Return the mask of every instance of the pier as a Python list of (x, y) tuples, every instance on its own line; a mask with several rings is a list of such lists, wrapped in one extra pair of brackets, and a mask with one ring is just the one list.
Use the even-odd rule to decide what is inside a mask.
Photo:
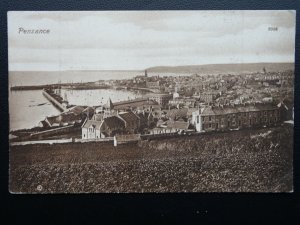
[(58, 109), (62, 112), (66, 110), (68, 107), (68, 102), (61, 97), (61, 96), (56, 94), (50, 89), (43, 89), (43, 92), (42, 92), (45, 97)]

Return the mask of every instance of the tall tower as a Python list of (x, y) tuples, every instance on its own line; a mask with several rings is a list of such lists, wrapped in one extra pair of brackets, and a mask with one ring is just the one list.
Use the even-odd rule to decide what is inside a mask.
[(267, 73), (265, 66), (263, 69), (263, 73), (266, 74), (266, 71)]
[(147, 72), (147, 70), (145, 70), (145, 77), (148, 77)]

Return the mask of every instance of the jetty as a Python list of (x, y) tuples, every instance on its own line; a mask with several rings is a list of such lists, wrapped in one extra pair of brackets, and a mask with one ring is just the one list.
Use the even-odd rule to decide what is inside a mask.
[(46, 99), (47, 99), (58, 109), (62, 112), (66, 110), (67, 109), (69, 105), (67, 100), (62, 98), (60, 95), (54, 93), (52, 89), (43, 89), (43, 92), (42, 92)]

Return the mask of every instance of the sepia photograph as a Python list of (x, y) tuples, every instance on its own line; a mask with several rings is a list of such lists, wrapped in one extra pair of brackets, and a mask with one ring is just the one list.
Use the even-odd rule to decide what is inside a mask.
[(229, 192), (293, 193), (294, 97), (294, 77), (296, 10), (197, 10), (173, 11), (159, 10), (153, 11), (11, 11), (7, 13), (8, 41), (9, 151), (9, 192), (15, 194), (83, 193), (186, 193)]

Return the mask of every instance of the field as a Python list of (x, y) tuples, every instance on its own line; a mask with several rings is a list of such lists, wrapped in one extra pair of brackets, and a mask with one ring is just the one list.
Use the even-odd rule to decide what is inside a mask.
[(112, 143), (73, 143), (45, 145), (10, 146), (10, 191), (14, 193), (45, 193), (110, 192), (241, 192), (289, 192), (293, 190), (293, 128), (288, 126), (251, 130), (247, 130), (236, 132), (210, 134), (146, 141), (142, 141), (138, 143), (124, 144), (113, 148)]

